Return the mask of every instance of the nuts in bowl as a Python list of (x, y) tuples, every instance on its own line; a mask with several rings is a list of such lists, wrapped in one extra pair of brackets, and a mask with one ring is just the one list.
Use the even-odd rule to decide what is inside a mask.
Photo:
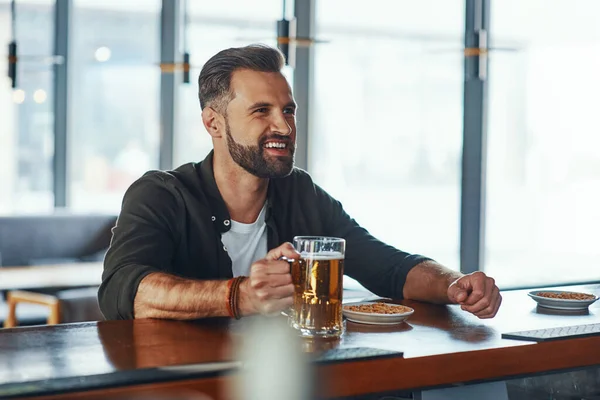
[(394, 325), (402, 323), (407, 318), (414, 313), (414, 309), (401, 305), (390, 304), (382, 302), (363, 302), (361, 303), (347, 304), (343, 306), (343, 315), (350, 321), (358, 323), (380, 325)]
[(585, 310), (592, 304), (598, 300), (598, 296), (591, 294), (580, 292), (557, 290), (545, 290), (535, 290), (528, 293), (531, 298), (538, 303), (538, 306), (558, 310), (572, 311), (575, 310)]
[(413, 310), (412, 308), (400, 305), (396, 305), (379, 302), (375, 303), (365, 303), (357, 305), (350, 305), (344, 306), (344, 309), (351, 311), (358, 312), (366, 313), (385, 314), (402, 314), (410, 312)]
[(589, 294), (585, 293), (573, 292), (547, 292), (541, 291), (536, 293), (537, 296), (556, 299), (569, 300), (595, 300), (596, 296)]

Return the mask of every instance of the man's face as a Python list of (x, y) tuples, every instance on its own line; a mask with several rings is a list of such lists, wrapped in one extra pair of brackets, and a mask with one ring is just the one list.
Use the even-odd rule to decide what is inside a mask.
[(227, 146), (232, 159), (245, 170), (258, 177), (265, 178), (275, 178), (287, 176), (293, 169), (296, 136), (295, 115), (296, 106), (288, 82), (281, 73), (260, 72), (248, 70), (234, 71), (231, 82), (231, 90), (234, 98), (228, 104), (225, 118), (227, 142)]

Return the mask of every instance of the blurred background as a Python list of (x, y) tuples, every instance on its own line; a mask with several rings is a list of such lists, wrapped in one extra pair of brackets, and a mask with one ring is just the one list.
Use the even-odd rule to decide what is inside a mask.
[[(487, 0), (483, 28), (488, 49), (476, 77), (470, 73), (465, 43), (475, 32), (468, 12), (476, 2), (456, 0), (373, 0), (368, 2), (343, 0), (219, 0), (15, 0), (0, 0), (0, 79), (0, 214), (10, 216), (49, 214), (58, 211), (118, 214), (125, 189), (147, 170), (172, 168), (204, 159), (212, 144), (203, 128), (195, 81), (204, 62), (221, 49), (259, 42), (277, 46), (277, 20), (291, 20), (291, 35), (313, 39), (290, 46), (290, 63), (284, 71), (293, 86), (299, 106), (299, 166), (308, 170), (315, 181), (341, 201), (348, 212), (375, 236), (406, 251), (425, 254), (450, 267), (468, 272), (479, 269), (495, 277), (502, 288), (600, 280), (599, 253), (600, 193), (600, 2), (596, 0)], [(8, 75), (8, 45), (13, 40), (19, 45), (15, 86)], [(190, 83), (184, 82), (181, 65), (184, 52), (190, 55)], [(472, 92), (468, 82), (474, 78), (483, 91)], [(475, 147), (478, 151), (464, 163), (463, 155)], [(479, 214), (480, 219), (460, 218), (467, 213)], [(472, 118), (482, 120), (474, 131)]]

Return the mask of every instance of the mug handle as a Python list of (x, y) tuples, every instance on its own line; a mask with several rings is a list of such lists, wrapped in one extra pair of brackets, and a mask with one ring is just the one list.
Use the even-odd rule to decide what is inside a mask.
[[(283, 256), (279, 259), (288, 262), (289, 266), (289, 273), (291, 274), (292, 263), (296, 260)], [(282, 315), (287, 317), (290, 318), (292, 314), (292, 310), (291, 307), (289, 308), (281, 311), (281, 313)]]
[(289, 266), (289, 271), (291, 275), (291, 273), (292, 264), (295, 260), (296, 259), (291, 259), (287, 257), (283, 256), (279, 259), (288, 262)]

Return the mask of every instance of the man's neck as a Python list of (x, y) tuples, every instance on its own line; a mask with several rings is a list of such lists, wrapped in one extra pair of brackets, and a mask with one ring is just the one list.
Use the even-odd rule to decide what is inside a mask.
[(251, 223), (255, 222), (266, 200), (269, 179), (263, 178), (259, 178), (251, 174), (232, 161), (219, 159), (216, 155), (213, 159), (213, 168), (215, 180), (220, 193), (227, 206), (230, 216), (234, 221), (244, 223)]

